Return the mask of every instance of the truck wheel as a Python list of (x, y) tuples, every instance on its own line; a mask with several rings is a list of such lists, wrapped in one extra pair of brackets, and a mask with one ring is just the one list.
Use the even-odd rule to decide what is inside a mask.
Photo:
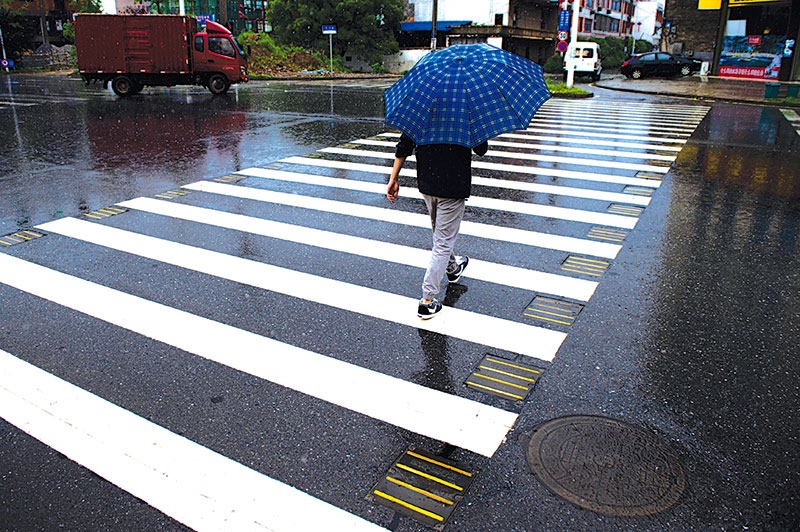
[(112, 89), (118, 96), (122, 97), (126, 97), (136, 93), (135, 89), (136, 85), (129, 77), (125, 76), (117, 76), (111, 81)]
[(227, 79), (224, 75), (220, 74), (212, 74), (208, 80), (207, 85), (212, 94), (217, 95), (221, 95), (225, 94), (228, 90), (230, 85)]

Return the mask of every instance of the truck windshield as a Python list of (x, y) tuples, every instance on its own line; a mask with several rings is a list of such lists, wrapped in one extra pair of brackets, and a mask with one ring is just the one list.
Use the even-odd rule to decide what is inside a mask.
[(213, 53), (230, 57), (236, 57), (235, 52), (230, 40), (226, 37), (208, 36), (208, 45), (209, 51)]

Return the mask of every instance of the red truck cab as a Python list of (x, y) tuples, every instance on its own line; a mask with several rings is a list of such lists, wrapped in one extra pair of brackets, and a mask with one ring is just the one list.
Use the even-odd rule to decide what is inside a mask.
[(192, 45), (192, 59), (193, 69), (196, 75), (205, 80), (203, 84), (214, 94), (222, 94), (226, 92), (232, 82), (247, 82), (249, 78), (246, 60), (246, 55), (232, 35), (231, 31), (219, 24), (212, 21), (206, 21), (206, 32), (201, 32), (194, 35)]
[(203, 32), (193, 17), (173, 15), (126, 15), (78, 14), (75, 22), (77, 58), (80, 74), (87, 84), (95, 81), (103, 83), (104, 87), (110, 84), (116, 94), (124, 97), (136, 94), (145, 86), (171, 86), (183, 84), (205, 85), (213, 94), (224, 94), (232, 84), (249, 81), (246, 56), (227, 28), (209, 20)]

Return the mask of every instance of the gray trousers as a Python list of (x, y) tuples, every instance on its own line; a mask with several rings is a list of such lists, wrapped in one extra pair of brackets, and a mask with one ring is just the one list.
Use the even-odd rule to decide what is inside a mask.
[(422, 287), (423, 299), (432, 299), (440, 292), (440, 285), (449, 264), (455, 261), (455, 256), (453, 251), (456, 240), (459, 233), (460, 225), (465, 209), (465, 199), (443, 198), (422, 194), (430, 214), (433, 232), (431, 260), (424, 276)]

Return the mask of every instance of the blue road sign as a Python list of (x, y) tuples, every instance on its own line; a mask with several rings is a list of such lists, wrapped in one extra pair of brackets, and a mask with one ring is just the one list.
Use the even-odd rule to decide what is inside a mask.
[(560, 10), (558, 29), (558, 31), (569, 31), (570, 29), (571, 14), (571, 10)]
[(323, 25), (322, 28), (322, 34), (327, 34), (332, 35), (337, 33), (337, 26), (335, 25)]
[(0, 62), (0, 68), (14, 68), (14, 61), (10, 59), (1, 59)]

